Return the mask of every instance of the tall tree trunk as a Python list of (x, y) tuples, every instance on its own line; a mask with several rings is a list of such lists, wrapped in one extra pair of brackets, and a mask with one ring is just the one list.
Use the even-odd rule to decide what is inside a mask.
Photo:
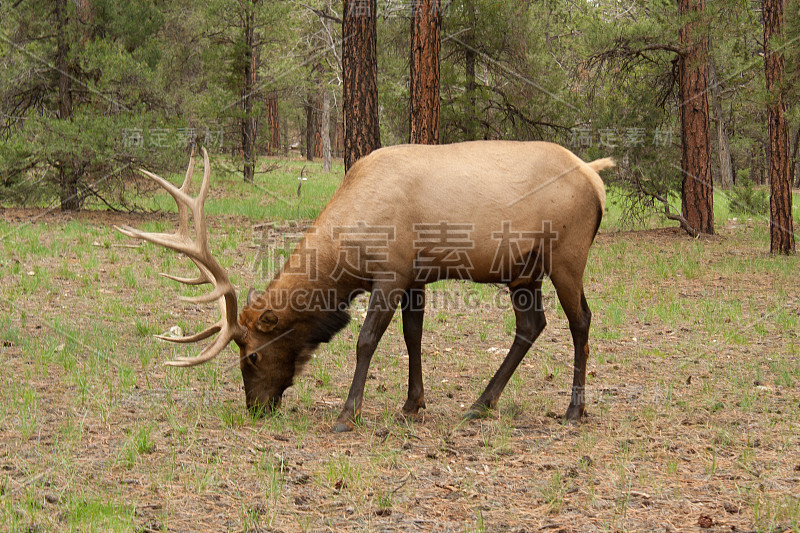
[(266, 97), (266, 121), (270, 136), (268, 144), (268, 154), (275, 155), (279, 154), (281, 145), (280, 132), (280, 125), (278, 105), (278, 97), (276, 91), (269, 91)]
[(380, 147), (380, 134), (378, 110), (376, 31), (377, 19), (376, 0), (344, 0), (343, 19), (342, 69), (343, 73), (344, 147), (344, 161), (346, 171), (360, 158)]
[(92, 28), (92, 24), (94, 21), (94, 13), (92, 3), (90, 0), (76, 0), (76, 12), (78, 21), (80, 25), (82, 40), (83, 45), (91, 38)]
[(719, 167), (719, 185), (726, 189), (730, 189), (734, 183), (733, 167), (729, 139), (722, 108), (719, 84), (714, 61), (710, 58), (709, 65), (709, 83), (717, 126), (718, 153)]
[(763, 180), (762, 149), (761, 142), (754, 142), (750, 152), (750, 163), (749, 180), (754, 185), (758, 185), (762, 184)]
[[(58, 74), (59, 120), (71, 120), (72, 116), (71, 69), (69, 62), (69, 42), (67, 34), (68, 28), (67, 0), (56, 0), (55, 6), (56, 14), (57, 49), (55, 63)], [(67, 156), (58, 162), (57, 170), (60, 189), (60, 206), (62, 211), (79, 210), (81, 202), (78, 184), (78, 177), (73, 160)]]
[(422, 144), (439, 144), (440, 78), (441, 20), (441, 5), (439, 0), (420, 0), (412, 3), (410, 79), (410, 142)]
[(331, 92), (326, 86), (323, 90), (322, 99), (321, 124), (321, 136), (323, 167), (323, 172), (330, 172), (332, 163), (331, 158), (330, 116)]
[(770, 94), (769, 109), (769, 146), (768, 157), (770, 188), (770, 253), (794, 254), (795, 250), (795, 239), (793, 230), (792, 199), (788, 128), (785, 119), (784, 90), (783, 84), (785, 65), (783, 53), (776, 45), (776, 40), (783, 38), (784, 24), (785, 0), (763, 0), (764, 35), (764, 49), (766, 88)]
[(290, 143), (288, 117), (284, 116), (281, 119), (282, 124), (280, 130), (282, 133), (283, 140), (282, 138), (283, 155), (288, 156), (290, 152)]
[(311, 94), (309, 94), (305, 107), (306, 115), (306, 134), (305, 138), (306, 152), (306, 160), (313, 163), (316, 143), (316, 134), (317, 130), (315, 120), (315, 116), (314, 103)]
[[(466, 140), (474, 140), (476, 135), (477, 109), (475, 71), (476, 58), (477, 54), (471, 44), (468, 44), (469, 47), (465, 50), (465, 65), (466, 81), (465, 86), (467, 102), (465, 133)], [(472, 40), (464, 39), (468, 43)]]
[[(692, 228), (699, 232), (709, 234), (714, 234), (713, 201), (713, 186), (710, 159), (709, 109), (707, 96), (708, 86), (708, 40), (698, 29), (698, 21), (689, 21), (680, 30), (680, 39), (683, 50), (679, 60), (680, 107), (682, 151), (682, 214)], [(703, 16), (705, 9), (705, 0), (678, 0), (679, 11), (682, 16)]]
[(469, 27), (463, 38), (465, 58), (465, 85), (466, 107), (466, 119), (464, 130), (466, 140), (472, 140), (476, 139), (477, 114), (477, 94), (476, 73), (477, 53), (475, 35), (477, 17), (474, 4), (472, 0), (468, 0), (465, 6), (467, 13)]
[(322, 97), (322, 93), (318, 92), (314, 101), (314, 122), (315, 128), (314, 141), (315, 139), (314, 148), (314, 156), (322, 159)]
[(800, 173), (797, 172), (798, 160), (798, 148), (800, 148), (800, 128), (798, 128), (794, 136), (791, 160), (790, 165), (790, 175), (794, 177), (794, 187), (800, 187)]
[(334, 144), (333, 142), (335, 157), (343, 157), (344, 149), (344, 125), (343, 121), (337, 120), (335, 125), (334, 136)]
[(244, 180), (249, 183), (254, 182), (255, 164), (256, 120), (253, 109), (253, 101), (256, 84), (256, 77), (255, 22), (255, 11), (257, 0), (252, 0), (245, 5), (245, 12), (243, 32), (245, 43), (245, 55), (242, 72), (242, 95), (243, 115), (241, 119), (242, 153), (244, 163), (243, 172)]

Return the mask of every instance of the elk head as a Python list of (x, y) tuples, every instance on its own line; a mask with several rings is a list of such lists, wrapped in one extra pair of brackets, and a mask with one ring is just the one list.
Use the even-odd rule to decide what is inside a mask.
[[(141, 239), (183, 254), (195, 263), (201, 273), (195, 278), (183, 278), (165, 274), (161, 275), (178, 282), (189, 285), (211, 284), (214, 288), (210, 293), (196, 297), (180, 297), (184, 301), (198, 303), (218, 302), (221, 318), (217, 323), (194, 335), (175, 338), (160, 335), (156, 338), (177, 343), (194, 343), (218, 334), (213, 342), (204, 348), (197, 357), (180, 358), (164, 363), (170, 366), (195, 366), (212, 360), (233, 341), (238, 345), (240, 352), (239, 362), (243, 379), (247, 406), (253, 412), (274, 410), (279, 404), (283, 393), (292, 383), (297, 365), (307, 358), (303, 344), (299, 342), (292, 324), (265, 306), (266, 298), (255, 298), (252, 290), (248, 298), (248, 305), (239, 318), (236, 292), (225, 270), (212, 255), (208, 241), (204, 204), (209, 191), (210, 164), (207, 152), (203, 147), (204, 175), (198, 197), (190, 196), (195, 159), (193, 150), (183, 185), (179, 188), (153, 173), (140, 169), (143, 174), (157, 183), (173, 196), (178, 206), (179, 228), (175, 233), (146, 233), (128, 226), (114, 227), (127, 236)], [(194, 223), (194, 235), (190, 234), (190, 216)]]

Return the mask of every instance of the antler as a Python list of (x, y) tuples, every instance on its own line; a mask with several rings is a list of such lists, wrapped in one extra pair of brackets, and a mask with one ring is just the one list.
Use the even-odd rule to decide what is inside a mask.
[[(209, 190), (210, 165), (207, 151), (202, 147), (204, 162), (204, 176), (198, 197), (190, 197), (190, 192), (195, 159), (193, 150), (184, 182), (179, 189), (159, 176), (142, 169), (139, 170), (169, 192), (177, 202), (179, 217), (179, 229), (174, 233), (146, 233), (128, 226), (114, 227), (127, 236), (141, 239), (178, 252), (187, 256), (196, 264), (201, 274), (195, 278), (183, 278), (162, 273), (161, 275), (180, 283), (191, 285), (211, 284), (215, 287), (209, 294), (193, 297), (179, 297), (184, 301), (196, 303), (207, 303), (217, 300), (222, 316), (217, 323), (194, 335), (175, 338), (157, 335), (157, 338), (178, 343), (191, 343), (203, 340), (219, 332), (219, 334), (213, 343), (204, 348), (197, 357), (181, 358), (164, 363), (171, 366), (195, 366), (215, 358), (231, 341), (243, 339), (246, 330), (239, 325), (237, 317), (238, 309), (236, 292), (225, 270), (212, 255), (208, 244), (207, 227), (204, 210), (204, 203)], [(195, 222), (195, 234), (193, 239), (190, 233), (190, 213)]]

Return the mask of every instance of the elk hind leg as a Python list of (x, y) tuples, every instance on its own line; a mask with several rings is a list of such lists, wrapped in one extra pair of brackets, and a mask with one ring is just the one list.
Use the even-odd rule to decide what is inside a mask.
[(569, 272), (568, 270), (554, 270), (551, 278), (556, 289), (558, 297), (567, 317), (574, 346), (573, 380), (570, 403), (566, 412), (565, 418), (567, 422), (574, 423), (579, 422), (585, 411), (585, 395), (586, 369), (589, 352), (588, 338), (592, 315), (585, 297), (582, 279), (582, 273)]
[(401, 411), (406, 415), (416, 415), (420, 408), (426, 408), (422, 373), (421, 354), (421, 340), (423, 329), (423, 323), (425, 303), (425, 287), (409, 289), (404, 293), (401, 302), (402, 314), (403, 334), (409, 357), (408, 397)]

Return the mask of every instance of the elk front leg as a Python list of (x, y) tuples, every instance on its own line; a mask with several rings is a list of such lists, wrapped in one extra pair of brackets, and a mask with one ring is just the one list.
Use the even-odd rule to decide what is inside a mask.
[(543, 308), (541, 293), (541, 280), (536, 280), (530, 286), (513, 288), (511, 296), (516, 319), (516, 331), (514, 340), (508, 354), (482, 394), (465, 415), (466, 419), (476, 419), (485, 417), (491, 409), (495, 408), (501, 394), (517, 367), (532, 345), (546, 326), (546, 320)]
[(371, 293), (369, 301), (367, 315), (359, 333), (356, 350), (356, 367), (352, 383), (342, 411), (332, 429), (336, 432), (344, 432), (353, 430), (356, 418), (360, 415), (364, 392), (365, 384), (371, 359), (382, 336), (391, 321), (394, 312), (398, 304), (399, 296), (396, 291), (387, 291), (376, 287)]
[(408, 397), (401, 411), (406, 415), (416, 415), (420, 408), (426, 408), (424, 396), (421, 356), (421, 342), (425, 303), (425, 289), (410, 289), (404, 293), (401, 304), (403, 329), (404, 338), (409, 357)]

